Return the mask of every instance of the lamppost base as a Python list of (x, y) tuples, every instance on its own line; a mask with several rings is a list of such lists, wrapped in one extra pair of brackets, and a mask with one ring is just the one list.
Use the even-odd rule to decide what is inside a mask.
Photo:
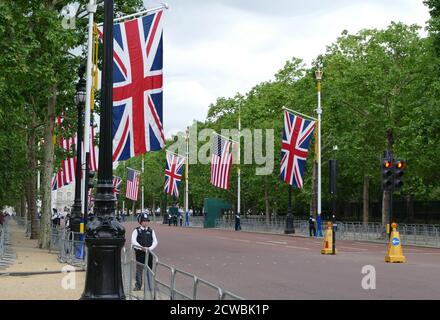
[(99, 217), (90, 221), (87, 227), (87, 232), (85, 241), (87, 248), (87, 268), (85, 288), (81, 300), (122, 300), (126, 299), (123, 287), (121, 260), (121, 250), (125, 243), (125, 231), (122, 226), (115, 220), (109, 217), (103, 218)]
[(295, 232), (294, 226), (293, 223), (293, 217), (292, 215), (288, 215), (286, 219), (286, 227), (284, 231), (284, 234), (294, 234)]

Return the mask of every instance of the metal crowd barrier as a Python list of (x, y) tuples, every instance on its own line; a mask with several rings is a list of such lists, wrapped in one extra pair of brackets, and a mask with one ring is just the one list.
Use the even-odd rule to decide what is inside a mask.
[[(336, 239), (343, 240), (369, 241), (374, 242), (387, 243), (389, 239), (386, 233), (386, 227), (380, 223), (346, 222), (337, 221), (337, 226)], [(403, 223), (398, 223), (398, 228), (401, 238), (402, 244), (436, 247), (440, 247), (440, 225), (407, 224)], [(240, 222), (242, 230), (246, 231), (265, 232), (279, 234), (283, 234), (285, 229), (285, 218), (279, 217), (270, 221), (266, 222), (264, 218), (241, 218)], [(309, 236), (309, 224), (307, 220), (294, 220), (295, 234)], [(235, 219), (216, 219), (215, 227), (221, 229), (234, 229), (235, 225)], [(323, 235), (326, 229), (327, 221), (322, 221), (321, 226)]]
[[(242, 300), (242, 298), (192, 274), (160, 262), (157, 256), (152, 252), (150, 252), (153, 258), (152, 268), (149, 267), (147, 262), (143, 264), (136, 261), (133, 247), (127, 252), (124, 248), (122, 265), (123, 267), (123, 273), (124, 289), (129, 299), (146, 300), (191, 300), (206, 299), (229, 300)], [(144, 287), (142, 291), (133, 291), (136, 274), (136, 266), (141, 266), (143, 271), (143, 279)], [(148, 253), (145, 258), (148, 259)], [(208, 293), (206, 289), (211, 290)]]
[(0, 258), (3, 257), (3, 256), (5, 252), (5, 238), (6, 228), (7, 228), (6, 224), (4, 225), (0, 225)]

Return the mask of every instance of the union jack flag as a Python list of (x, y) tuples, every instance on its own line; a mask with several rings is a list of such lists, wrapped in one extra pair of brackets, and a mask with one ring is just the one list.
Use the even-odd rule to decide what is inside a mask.
[(113, 192), (115, 196), (119, 196), (120, 190), (119, 188), (122, 182), (122, 179), (119, 177), (114, 177), (113, 180)]
[[(162, 43), (163, 33), (162, 19), (163, 9), (142, 17), (114, 25), (114, 51), (113, 68), (114, 72), (113, 87), (113, 161), (123, 161), (150, 151), (156, 151), (164, 148), (165, 142), (163, 130), (163, 47)], [(99, 32), (101, 39), (103, 35), (101, 26)]]
[(171, 152), (167, 152), (166, 155), (165, 183), (164, 191), (168, 194), (177, 197), (179, 196), (179, 190), (178, 190), (182, 177), (183, 170), (183, 166), (185, 162), (185, 157), (180, 156), (175, 154)]
[(308, 153), (308, 149), (315, 126), (315, 121), (306, 120), (287, 111), (284, 111), (284, 125), (283, 138), (281, 152), (281, 168), (280, 179), (296, 188), (303, 188), (303, 175)]

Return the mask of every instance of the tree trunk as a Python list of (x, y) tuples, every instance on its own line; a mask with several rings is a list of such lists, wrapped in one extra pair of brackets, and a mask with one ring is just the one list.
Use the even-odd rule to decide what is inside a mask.
[(267, 177), (265, 180), (265, 193), (264, 197), (265, 201), (266, 217), (266, 224), (269, 224), (270, 222), (270, 212), (269, 199), (268, 190)]
[(26, 198), (25, 194), (23, 194), (20, 200), (20, 215), (21, 217), (26, 219), (27, 215), (26, 204)]
[(43, 167), (41, 188), (42, 194), (42, 216), (40, 222), (40, 230), (39, 247), (41, 248), (48, 249), (50, 244), (51, 218), (51, 214), (52, 210), (51, 205), (51, 190), (54, 162), (54, 149), (53, 138), (55, 119), (55, 113), (57, 89), (55, 85), (52, 90), (52, 97), (49, 99), (47, 113), (46, 124), (44, 132), (44, 152)]
[(368, 223), (369, 219), (369, 185), (370, 177), (367, 175), (365, 175), (364, 178), (363, 201), (363, 223), (366, 224)]
[(27, 196), (28, 212), (28, 218), (31, 223), (31, 232), (30, 239), (39, 239), (38, 218), (36, 204), (36, 163), (35, 136), (35, 132), (34, 128), (36, 124), (36, 116), (34, 112), (31, 126), (32, 127), (29, 133), (28, 142), (28, 164), (31, 174), (27, 182), (26, 192)]
[(317, 212), (317, 208), (318, 190), (318, 165), (317, 161), (314, 161), (313, 169), (312, 182), (312, 196), (310, 208), (310, 213), (312, 216), (316, 216)]

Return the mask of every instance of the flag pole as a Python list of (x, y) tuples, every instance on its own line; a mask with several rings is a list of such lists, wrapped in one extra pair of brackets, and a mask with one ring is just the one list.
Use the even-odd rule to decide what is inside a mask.
[(144, 178), (143, 180), (144, 172), (144, 154), (142, 154), (142, 184), (141, 188), (142, 192), (141, 199), (142, 204), (141, 205), (141, 213), (145, 212), (144, 211)]
[[(89, 151), (90, 145), (90, 122), (92, 99), (92, 67), (93, 45), (94, 14), (96, 13), (97, 6), (95, 0), (90, 0), (87, 6), (87, 10), (89, 14), (88, 31), (88, 38), (86, 76), (86, 104), (85, 109), (84, 132), (84, 159), (86, 159)], [(86, 207), (86, 199), (85, 195), (87, 186), (85, 185), (86, 181), (86, 167), (82, 165), (82, 172), (84, 179), (82, 179), (81, 195), (82, 207), (82, 213), (80, 229), (82, 233), (84, 230), (84, 219)], [(84, 164), (83, 158), (80, 163)]]
[(214, 134), (219, 136), (225, 139), (226, 140), (227, 140), (233, 143), (238, 143), (238, 141), (236, 141), (220, 134), (215, 131), (213, 131)]
[(318, 115), (318, 183), (317, 216), (317, 236), (322, 238), (321, 217), (321, 117), (322, 113), (321, 102), (321, 88), (322, 72), (319, 68), (315, 73), (316, 78), (317, 82), (317, 87), (318, 105), (316, 111)]
[[(149, 13), (163, 9), (169, 9), (169, 5), (167, 3), (163, 3), (161, 6), (149, 9), (144, 10), (139, 12), (121, 17), (117, 18), (113, 20), (114, 23), (118, 22), (132, 18), (137, 18), (135, 17), (141, 16), (147, 13)], [(98, 27), (100, 27), (104, 24), (99, 22)]]
[(304, 114), (294, 110), (289, 109), (283, 106), (282, 109), (288, 111), (292, 113), (294, 113), (307, 118), (311, 119), (315, 121), (317, 121), (319, 120), (315, 118)]
[(241, 170), (240, 166), (241, 154), (241, 147), (240, 143), (241, 131), (241, 102), (239, 102), (238, 122), (238, 168), (237, 172), (238, 178), (237, 197), (237, 212), (238, 216), (240, 216), (241, 206)]
[(186, 183), (185, 194), (185, 209), (186, 213), (185, 226), (189, 226), (189, 176), (189, 127), (187, 127), (186, 132), (186, 161), (185, 166), (186, 164), (185, 173), (185, 179)]
[(185, 158), (186, 160), (187, 156), (184, 156), (179, 154), (166, 149), (164, 150), (168, 153), (169, 153), (173, 154), (179, 157)]

